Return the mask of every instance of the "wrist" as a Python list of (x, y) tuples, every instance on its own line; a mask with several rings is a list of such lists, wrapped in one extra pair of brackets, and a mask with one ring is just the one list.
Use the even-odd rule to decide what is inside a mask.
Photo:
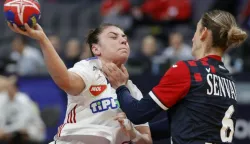
[(127, 89), (126, 85), (122, 85), (116, 88), (116, 93), (117, 93), (126, 89)]
[(142, 137), (140, 133), (141, 132), (138, 132), (134, 127), (133, 133), (132, 133), (130, 138), (133, 143), (135, 143), (139, 141)]
[(48, 39), (46, 35), (44, 33), (38, 40), (40, 44), (41, 42), (41, 44), (46, 42)]

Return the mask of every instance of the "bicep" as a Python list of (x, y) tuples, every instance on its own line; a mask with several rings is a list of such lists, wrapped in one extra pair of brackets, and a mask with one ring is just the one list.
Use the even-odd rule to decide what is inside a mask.
[(74, 72), (69, 71), (68, 74), (69, 72), (69, 85), (68, 89), (64, 89), (66, 93), (70, 94), (71, 95), (75, 96), (79, 94), (85, 89), (86, 85), (83, 78)]

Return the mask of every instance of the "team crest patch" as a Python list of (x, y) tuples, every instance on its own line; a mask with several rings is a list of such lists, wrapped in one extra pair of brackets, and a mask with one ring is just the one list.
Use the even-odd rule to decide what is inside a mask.
[(106, 90), (107, 86), (108, 85), (92, 85), (89, 89), (90, 93), (94, 96), (98, 96), (99, 95), (104, 91)]

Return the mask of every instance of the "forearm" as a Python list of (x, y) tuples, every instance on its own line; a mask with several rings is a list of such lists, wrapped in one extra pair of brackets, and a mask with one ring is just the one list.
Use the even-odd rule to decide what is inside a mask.
[(119, 103), (121, 108), (126, 114), (128, 118), (132, 123), (136, 124), (140, 124), (145, 123), (149, 121), (155, 117), (158, 113), (162, 111), (162, 109), (154, 102), (150, 96), (143, 97), (140, 101), (139, 101), (132, 97), (128, 89), (124, 86), (120, 86), (116, 91)]
[(136, 142), (132, 142), (135, 144), (152, 144), (153, 143), (151, 137), (147, 134), (140, 134), (141, 138)]
[(62, 60), (57, 53), (49, 40), (45, 35), (43, 39), (39, 41), (43, 54), (45, 63), (47, 68), (50, 75), (54, 81), (59, 87), (63, 89), (69, 85), (69, 74), (67, 68)]

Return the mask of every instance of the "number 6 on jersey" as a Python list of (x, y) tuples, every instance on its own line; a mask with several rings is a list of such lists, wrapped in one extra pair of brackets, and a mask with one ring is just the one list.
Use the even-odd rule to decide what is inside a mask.
[[(232, 119), (231, 118), (231, 117), (235, 110), (233, 105), (231, 105), (226, 112), (224, 118), (222, 120), (222, 125), (223, 125), (220, 131), (221, 138), (222, 142), (232, 142), (234, 131), (234, 123)], [(229, 129), (230, 133), (228, 135), (228, 131)]]

